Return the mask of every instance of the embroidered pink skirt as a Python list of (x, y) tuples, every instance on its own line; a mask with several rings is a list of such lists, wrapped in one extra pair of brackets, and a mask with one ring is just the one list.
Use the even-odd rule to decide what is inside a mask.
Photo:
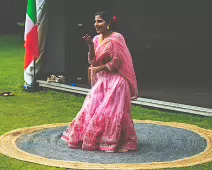
[(81, 148), (84, 150), (91, 150), (114, 151), (120, 149), (137, 150), (138, 141), (131, 115), (131, 99), (129, 85), (127, 81), (118, 73), (113, 74), (109, 72), (103, 71), (96, 74), (95, 77), (96, 81), (90, 92), (87, 96), (81, 109), (75, 118), (62, 135), (62, 139), (66, 141), (71, 148)]

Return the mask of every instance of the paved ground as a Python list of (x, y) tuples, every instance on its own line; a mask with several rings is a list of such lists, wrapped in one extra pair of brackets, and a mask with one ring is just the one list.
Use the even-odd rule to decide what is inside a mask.
[[(161, 83), (155, 82), (145, 81), (140, 83), (139, 88), (139, 96), (142, 97), (152, 99), (160, 100), (164, 101), (177, 103), (190, 105), (208, 108), (212, 108), (212, 85), (208, 84), (187, 83)], [(89, 88), (89, 86), (85, 84), (78, 84), (79, 87), (82, 87)], [(66, 83), (66, 84), (71, 85), (70, 83)]]
[(33, 154), (52, 159), (64, 160), (69, 161), (76, 161), (94, 163), (110, 164), (111, 163), (139, 163), (162, 162), (167, 162), (185, 158), (190, 157), (204, 151), (207, 145), (206, 140), (198, 134), (191, 131), (179, 128), (175, 128), (168, 126), (164, 126), (153, 124), (135, 124), (135, 126), (139, 140), (139, 150), (126, 153), (106, 153), (98, 151), (84, 151), (80, 149), (72, 149), (67, 147), (66, 143), (60, 140), (61, 134), (67, 127), (59, 127), (21, 136), (17, 142), (17, 146), (21, 149)]
[(139, 96), (146, 98), (154, 99), (159, 100), (177, 103), (190, 105), (208, 108), (212, 108), (212, 86), (207, 85), (189, 84), (158, 84), (151, 83), (147, 84), (142, 84), (140, 88), (139, 89)]

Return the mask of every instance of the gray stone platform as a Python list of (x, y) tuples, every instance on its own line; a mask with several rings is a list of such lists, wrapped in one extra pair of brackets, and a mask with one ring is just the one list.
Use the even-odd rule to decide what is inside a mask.
[(133, 163), (135, 164), (140, 163), (163, 162), (168, 162), (182, 159), (194, 156), (204, 151), (207, 147), (207, 143), (205, 139), (198, 134), (191, 131), (179, 128), (175, 128), (168, 126), (164, 126), (153, 124), (144, 124), (135, 124), (136, 131), (139, 139), (139, 147), (138, 151), (133, 151), (125, 153), (106, 153), (99, 151), (84, 151), (80, 149), (74, 149), (68, 148), (67, 144), (60, 139), (62, 133), (67, 127), (60, 127), (49, 129), (44, 130), (21, 136), (18, 140), (16, 144), (20, 149), (32, 154), (37, 155), (51, 159), (70, 161), (84, 162), (93, 163), (110, 164), (117, 163)]

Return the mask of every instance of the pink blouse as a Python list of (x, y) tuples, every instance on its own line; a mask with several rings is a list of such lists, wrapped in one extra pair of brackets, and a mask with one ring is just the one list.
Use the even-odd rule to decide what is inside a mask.
[(112, 72), (112, 73), (117, 72), (121, 73), (127, 80), (130, 86), (132, 99), (136, 99), (138, 97), (137, 82), (135, 73), (132, 60), (132, 57), (127, 46), (123, 36), (119, 33), (115, 32), (108, 37), (101, 41), (101, 35), (98, 35), (93, 38), (94, 45), (95, 55), (94, 59), (92, 61), (88, 56), (88, 62), (93, 66), (100, 66), (105, 64), (107, 66), (108, 70)]

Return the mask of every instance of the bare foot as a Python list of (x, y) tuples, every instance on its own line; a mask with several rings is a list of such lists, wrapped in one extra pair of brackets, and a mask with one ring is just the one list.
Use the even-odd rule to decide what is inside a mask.
[(126, 149), (118, 149), (117, 152), (124, 153), (124, 152), (128, 152), (130, 150)]

